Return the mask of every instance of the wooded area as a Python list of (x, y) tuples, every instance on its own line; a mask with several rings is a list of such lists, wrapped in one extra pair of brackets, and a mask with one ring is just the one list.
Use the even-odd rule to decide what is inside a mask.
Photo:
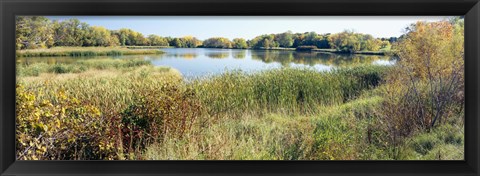
[(396, 41), (396, 37), (378, 39), (369, 34), (362, 34), (347, 30), (343, 32), (334, 34), (318, 34), (314, 32), (296, 33), (289, 31), (277, 34), (267, 34), (261, 35), (249, 40), (241, 38), (236, 38), (232, 40), (222, 37), (214, 37), (202, 41), (192, 36), (188, 36), (176, 38), (170, 37), (164, 37), (152, 34), (145, 36), (141, 33), (128, 29), (124, 28), (117, 30), (110, 30), (100, 26), (92, 26), (77, 19), (72, 19), (61, 21), (53, 20), (40, 16), (19, 16), (16, 20), (17, 49), (26, 49), (47, 48), (60, 46), (159, 46), (183, 48), (193, 48), (197, 47), (214, 48), (229, 48), (244, 49), (248, 48), (259, 49), (264, 49), (281, 47), (286, 48), (296, 48), (302, 46), (312, 46), (322, 49), (333, 49), (344, 52), (368, 51), (389, 50), (392, 43)]

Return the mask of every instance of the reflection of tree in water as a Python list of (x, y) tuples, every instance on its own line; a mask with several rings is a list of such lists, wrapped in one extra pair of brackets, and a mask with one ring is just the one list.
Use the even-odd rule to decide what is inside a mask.
[(386, 56), (372, 55), (365, 55), (343, 54), (324, 53), (318, 52), (305, 52), (283, 51), (264, 51), (260, 52), (252, 52), (252, 59), (259, 60), (266, 63), (270, 63), (275, 62), (279, 63), (283, 66), (289, 66), (290, 63), (301, 64), (310, 66), (319, 65), (317, 64), (336, 66), (344, 66), (360, 64), (370, 64), (377, 60), (387, 60), (390, 58)]
[(246, 50), (239, 50), (237, 51), (232, 51), (232, 57), (236, 59), (244, 59), (246, 56)]
[(209, 52), (205, 53), (205, 55), (206, 56), (213, 59), (222, 59), (227, 58), (231, 55), (230, 54), (229, 52)]
[(289, 66), (289, 65), (294, 59), (293, 52), (275, 51), (270, 51), (266, 50), (268, 51), (252, 52), (251, 56), (253, 60), (260, 60), (265, 63), (269, 63), (276, 62), (280, 63), (283, 66)]
[(195, 59), (198, 55), (195, 53), (175, 53), (173, 54), (168, 54), (169, 58), (170, 57), (180, 58), (188, 60)]

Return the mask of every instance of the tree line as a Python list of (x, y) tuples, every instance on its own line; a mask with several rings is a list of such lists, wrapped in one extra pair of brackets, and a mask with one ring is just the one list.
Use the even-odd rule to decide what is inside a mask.
[(214, 37), (202, 41), (192, 36), (188, 36), (176, 38), (170, 37), (164, 37), (152, 34), (147, 36), (133, 30), (124, 28), (117, 30), (110, 30), (100, 26), (91, 26), (77, 19), (70, 19), (62, 21), (52, 20), (42, 16), (18, 16), (16, 19), (16, 31), (17, 49), (24, 49), (47, 48), (58, 46), (159, 46), (183, 48), (193, 48), (197, 47), (214, 48), (231, 48), (244, 49), (248, 48), (259, 49), (268, 49), (280, 47), (287, 48), (296, 48), (302, 46), (310, 46), (322, 49), (334, 49), (345, 52), (366, 51), (377, 51), (381, 49), (389, 49), (392, 43), (398, 40), (396, 37), (386, 38), (375, 38), (369, 34), (357, 33), (353, 31), (346, 30), (342, 32), (333, 34), (329, 33), (323, 34), (318, 34), (314, 32), (296, 33), (289, 31), (277, 34), (266, 34), (258, 36), (250, 40), (246, 40), (242, 38), (236, 38), (232, 40), (222, 37)]
[(146, 36), (139, 32), (129, 29), (124, 28), (117, 30), (110, 30), (104, 27), (98, 26), (91, 26), (88, 24), (77, 19), (70, 19), (62, 21), (52, 20), (42, 16), (18, 16), (16, 19), (16, 49), (25, 49), (48, 48), (58, 46), (142, 46), (171, 46), (185, 48), (192, 48), (202, 45), (202, 41), (192, 36), (188, 36), (179, 38), (163, 37), (153, 34)]

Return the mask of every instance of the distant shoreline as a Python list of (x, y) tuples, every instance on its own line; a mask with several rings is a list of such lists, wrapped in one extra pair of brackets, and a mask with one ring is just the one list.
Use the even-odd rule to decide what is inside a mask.
[[(168, 46), (119, 46), (117, 47), (56, 47), (45, 49), (32, 49), (16, 50), (16, 57), (44, 57), (67, 56), (75, 57), (90, 56), (105, 56), (128, 55), (158, 54), (164, 53), (165, 52), (157, 49), (170, 49), (176, 47)], [(252, 50), (275, 50), (286, 51), (309, 52), (319, 52), (341, 54), (351, 54), (374, 55), (387, 55), (387, 51), (357, 51), (353, 53), (335, 50), (336, 49), (312, 49), (308, 51), (297, 51), (296, 48), (286, 48), (277, 47), (273, 48), (246, 48)], [(210, 48), (213, 49), (231, 49), (229, 48)], [(208, 47), (195, 47), (198, 48), (204, 48), (208, 49)]]
[(151, 49), (131, 49), (124, 47), (53, 47), (46, 49), (34, 49), (16, 50), (16, 57), (47, 57), (68, 56), (72, 57), (95, 56), (108, 56), (129, 55), (133, 55), (156, 54), (161, 54), (165, 52), (157, 49), (149, 48)]
[[(303, 51), (304, 52), (322, 52), (340, 54), (355, 54), (374, 55), (387, 55), (386, 53), (388, 52), (384, 51), (358, 51), (351, 53), (349, 52), (339, 51), (335, 49), (312, 49), (309, 51)], [(292, 51), (296, 51), (296, 48), (283, 48), (277, 47), (279, 48), (271, 48), (265, 49), (267, 48), (257, 49), (251, 49), (254, 50), (279, 50)], [(301, 51), (299, 51), (299, 52), (303, 52)]]

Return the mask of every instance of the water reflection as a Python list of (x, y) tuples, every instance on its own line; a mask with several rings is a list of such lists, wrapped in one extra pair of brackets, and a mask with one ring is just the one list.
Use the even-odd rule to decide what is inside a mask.
[(288, 66), (292, 63), (297, 64), (301, 64), (309, 66), (314, 66), (319, 64), (324, 65), (337, 66), (345, 66), (363, 64), (372, 64), (375, 62), (382, 61), (378, 63), (385, 65), (390, 64), (391, 60), (389, 57), (376, 55), (355, 55), (335, 54), (331, 53), (311, 52), (305, 52), (283, 51), (266, 51), (262, 52), (256, 52), (252, 54), (252, 59), (259, 60), (266, 63), (270, 63), (275, 62), (279, 63), (283, 66)]
[(189, 48), (170, 48), (166, 49), (160, 49), (166, 52), (161, 55), (136, 55), (118, 56), (114, 57), (110, 56), (86, 57), (39, 57), (17, 58), (17, 62), (24, 64), (30, 64), (38, 62), (42, 62), (50, 64), (63, 63), (73, 63), (79, 60), (96, 59), (143, 59), (151, 61), (153, 65), (160, 66), (168, 66), (176, 69), (186, 76), (201, 76), (207, 74), (217, 74), (229, 70), (238, 69), (249, 72), (274, 68), (289, 67), (306, 67), (318, 70), (329, 70), (336, 67), (349, 66), (360, 64), (372, 64), (389, 65), (395, 63), (388, 56), (368, 55), (346, 55), (329, 53), (315, 52), (276, 51), (264, 50), (217, 49)]
[(181, 58), (188, 60), (194, 59), (198, 57), (196, 53), (175, 53), (171, 54), (166, 54), (170, 57)]
[(242, 59), (246, 58), (247, 50), (235, 50), (233, 51), (232, 52), (232, 57), (236, 59)]
[(206, 55), (204, 56), (206, 56), (212, 59), (222, 59), (229, 58), (230, 54), (229, 52), (208, 52), (204, 54)]

